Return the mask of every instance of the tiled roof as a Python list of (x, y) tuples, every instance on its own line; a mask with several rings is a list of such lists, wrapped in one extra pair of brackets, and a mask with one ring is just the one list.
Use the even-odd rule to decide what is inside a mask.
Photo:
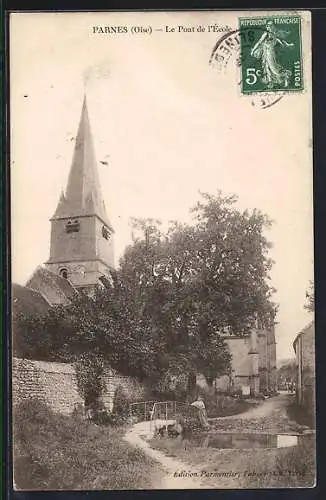
[(38, 314), (44, 314), (49, 309), (50, 305), (42, 295), (38, 292), (18, 284), (12, 284), (12, 304), (13, 314), (19, 314), (24, 312), (28, 312)]
[(73, 296), (78, 293), (69, 280), (65, 279), (42, 266), (39, 266), (28, 281), (26, 286), (38, 292), (42, 293), (51, 305), (60, 304), (68, 304)]

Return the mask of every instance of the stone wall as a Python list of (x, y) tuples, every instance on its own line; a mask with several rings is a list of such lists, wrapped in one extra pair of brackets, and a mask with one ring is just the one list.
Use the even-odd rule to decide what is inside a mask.
[(18, 358), (13, 358), (12, 367), (12, 394), (14, 407), (19, 402), (25, 400), (39, 399), (43, 401), (55, 412), (68, 414), (72, 412), (76, 404), (84, 404), (77, 390), (77, 385), (74, 368), (71, 364), (36, 361)]
[(105, 407), (110, 411), (112, 411), (114, 404), (114, 398), (116, 392), (119, 386), (130, 401), (140, 401), (146, 398), (146, 387), (144, 384), (140, 384), (137, 380), (130, 377), (120, 375), (119, 373), (114, 370), (109, 368), (105, 369), (103, 378), (104, 380), (104, 386), (105, 388), (101, 399)]
[[(36, 361), (18, 358), (13, 358), (12, 367), (12, 387), (13, 403), (14, 407), (18, 402), (25, 400), (39, 399), (43, 401), (55, 412), (66, 414), (70, 414), (78, 403), (83, 405), (83, 401), (77, 390), (77, 384), (74, 366), (72, 364)], [(110, 368), (106, 368), (104, 372), (104, 384), (105, 388), (102, 397), (103, 402), (108, 409), (112, 410), (114, 402), (114, 398), (116, 390), (120, 386), (132, 402), (141, 400), (144, 396), (145, 392), (145, 386), (140, 384), (138, 381), (130, 377), (122, 376)]]

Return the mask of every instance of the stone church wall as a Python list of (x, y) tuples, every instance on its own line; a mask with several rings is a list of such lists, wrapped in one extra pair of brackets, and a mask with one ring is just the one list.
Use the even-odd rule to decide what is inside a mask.
[[(12, 365), (12, 390), (13, 406), (24, 400), (38, 399), (44, 402), (55, 412), (65, 414), (71, 414), (76, 404), (83, 404), (83, 401), (77, 390), (77, 384), (74, 366), (72, 364), (36, 361), (18, 358), (13, 358)], [(114, 398), (116, 390), (120, 386), (126, 394), (132, 400), (141, 400), (145, 393), (145, 387), (134, 379), (120, 375), (116, 372), (108, 368), (104, 373), (105, 389), (102, 398), (105, 405), (110, 411), (113, 408)]]

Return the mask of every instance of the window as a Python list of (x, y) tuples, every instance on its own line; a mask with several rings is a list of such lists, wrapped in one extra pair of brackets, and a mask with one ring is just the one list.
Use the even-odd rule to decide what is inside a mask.
[(78, 220), (76, 219), (74, 220), (68, 220), (68, 221), (65, 227), (65, 231), (68, 233), (77, 232), (79, 232), (80, 228), (80, 224)]
[(68, 279), (68, 270), (65, 268), (61, 268), (63, 269), (60, 269), (59, 273), (62, 278), (67, 279)]
[(108, 228), (106, 226), (102, 226), (102, 236), (107, 240), (109, 240), (110, 236), (110, 232)]

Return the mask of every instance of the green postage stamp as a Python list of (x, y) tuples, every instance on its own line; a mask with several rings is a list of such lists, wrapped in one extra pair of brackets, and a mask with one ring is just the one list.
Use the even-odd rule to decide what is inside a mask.
[(301, 45), (301, 18), (297, 15), (287, 16), (283, 15), (275, 16), (239, 18), (240, 30), (242, 85), (242, 93), (249, 94), (255, 92), (282, 91), (303, 91), (303, 75)]

